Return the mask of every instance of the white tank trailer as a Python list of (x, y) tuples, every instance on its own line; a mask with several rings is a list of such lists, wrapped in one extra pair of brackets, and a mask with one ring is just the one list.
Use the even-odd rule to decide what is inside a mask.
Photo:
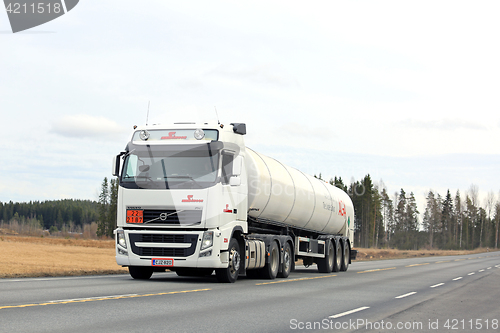
[(116, 262), (127, 268), (134, 279), (149, 279), (153, 273), (167, 269), (174, 271), (180, 276), (199, 276), (215, 274), (220, 282), (234, 282), (242, 275), (268, 278), (287, 277), (294, 268), (296, 261), (301, 260), (306, 267), (316, 263), (320, 272), (345, 271), (358, 252), (354, 248), (354, 211), (351, 199), (343, 190), (245, 147), (243, 137), (246, 133), (246, 124), (234, 123), (227, 126), (217, 123), (182, 123), (163, 126), (156, 125), (136, 128), (126, 150), (113, 159), (113, 174), (119, 178), (116, 242)]

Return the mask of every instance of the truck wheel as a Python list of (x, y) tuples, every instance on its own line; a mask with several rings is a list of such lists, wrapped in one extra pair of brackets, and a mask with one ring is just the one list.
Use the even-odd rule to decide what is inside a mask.
[(328, 273), (332, 272), (334, 264), (334, 255), (335, 257), (334, 248), (331, 240), (327, 240), (325, 244), (327, 250), (324, 258), (319, 259), (317, 266), (318, 266), (318, 271), (321, 273)]
[(216, 269), (216, 275), (219, 282), (228, 283), (233, 283), (237, 280), (239, 272), (241, 262), (240, 249), (238, 242), (235, 238), (231, 238), (229, 245), (229, 263), (227, 268)]
[(278, 277), (287, 278), (289, 275), (291, 271), (293, 260), (291, 247), (289, 242), (286, 242), (284, 246), (283, 255), (282, 270), (279, 274), (278, 272)]
[(270, 245), (269, 252), (269, 262), (266, 263), (263, 269), (262, 274), (264, 278), (269, 279), (275, 279), (278, 273), (279, 265), (279, 248), (276, 242), (272, 241)]
[(340, 270), (342, 263), (342, 251), (341, 240), (336, 240), (334, 241), (335, 245), (335, 258), (333, 268), (333, 272), (337, 272)]
[(343, 246), (342, 247), (343, 252), (342, 259), (342, 264), (340, 268), (341, 271), (347, 271), (349, 265), (350, 255), (350, 249), (349, 244), (347, 240), (344, 240), (342, 243)]
[(130, 274), (132, 278), (142, 280), (146, 280), (150, 278), (151, 277), (153, 273), (153, 269), (152, 267), (142, 266), (129, 266), (128, 268)]

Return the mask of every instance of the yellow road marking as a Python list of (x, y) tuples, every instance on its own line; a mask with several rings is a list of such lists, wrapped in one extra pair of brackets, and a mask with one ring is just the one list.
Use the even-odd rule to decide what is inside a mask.
[(160, 293), (148, 294), (137, 294), (129, 295), (111, 296), (91, 298), (76, 299), (68, 300), (56, 301), (41, 303), (25, 304), (21, 305), (9, 306), (4, 306), (0, 307), (0, 309), (17, 308), (31, 307), (36, 306), (53, 305), (74, 303), (78, 303), (98, 301), (119, 299), (134, 298), (145, 297), (166, 295), (186, 293), (196, 292), (203, 291), (208, 291), (212, 289), (196, 289), (198, 290), (193, 290), (177, 291)]
[(457, 260), (453, 260), (456, 261), (462, 261), (467, 259), (455, 259)]
[(449, 261), (441, 261), (435, 262), (436, 264), (441, 263), (443, 263), (452, 262), (448, 260)]
[(389, 268), (376, 269), (357, 272), (358, 274), (361, 273), (365, 273), (374, 272), (388, 270), (396, 269), (396, 267), (391, 267)]
[(418, 266), (427, 265), (430, 263), (423, 263), (419, 264), (415, 264), (406, 266), (404, 267), (413, 267)]
[(261, 283), (255, 284), (258, 285), (264, 285), (282, 283), (291, 282), (308, 280), (324, 278), (333, 277), (338, 275), (328, 275), (326, 276), (321, 276), (304, 278), (292, 279), (281, 280), (277, 281)]

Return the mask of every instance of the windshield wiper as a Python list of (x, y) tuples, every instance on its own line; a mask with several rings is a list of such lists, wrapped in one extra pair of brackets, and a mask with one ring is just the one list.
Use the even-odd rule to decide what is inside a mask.
[(168, 175), (170, 176), (165, 176), (164, 179), (171, 179), (169, 178), (177, 179), (186, 178), (190, 180), (194, 183), (201, 188), (202, 187), (192, 176), (186, 175)]

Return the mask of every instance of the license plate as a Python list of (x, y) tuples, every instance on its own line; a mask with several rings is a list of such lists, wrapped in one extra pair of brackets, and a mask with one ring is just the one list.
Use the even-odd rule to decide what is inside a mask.
[(173, 266), (174, 262), (174, 260), (173, 259), (165, 258), (153, 258), (152, 261), (152, 266), (165, 266), (169, 267)]
[(143, 223), (143, 210), (127, 210), (126, 222), (129, 223)]

